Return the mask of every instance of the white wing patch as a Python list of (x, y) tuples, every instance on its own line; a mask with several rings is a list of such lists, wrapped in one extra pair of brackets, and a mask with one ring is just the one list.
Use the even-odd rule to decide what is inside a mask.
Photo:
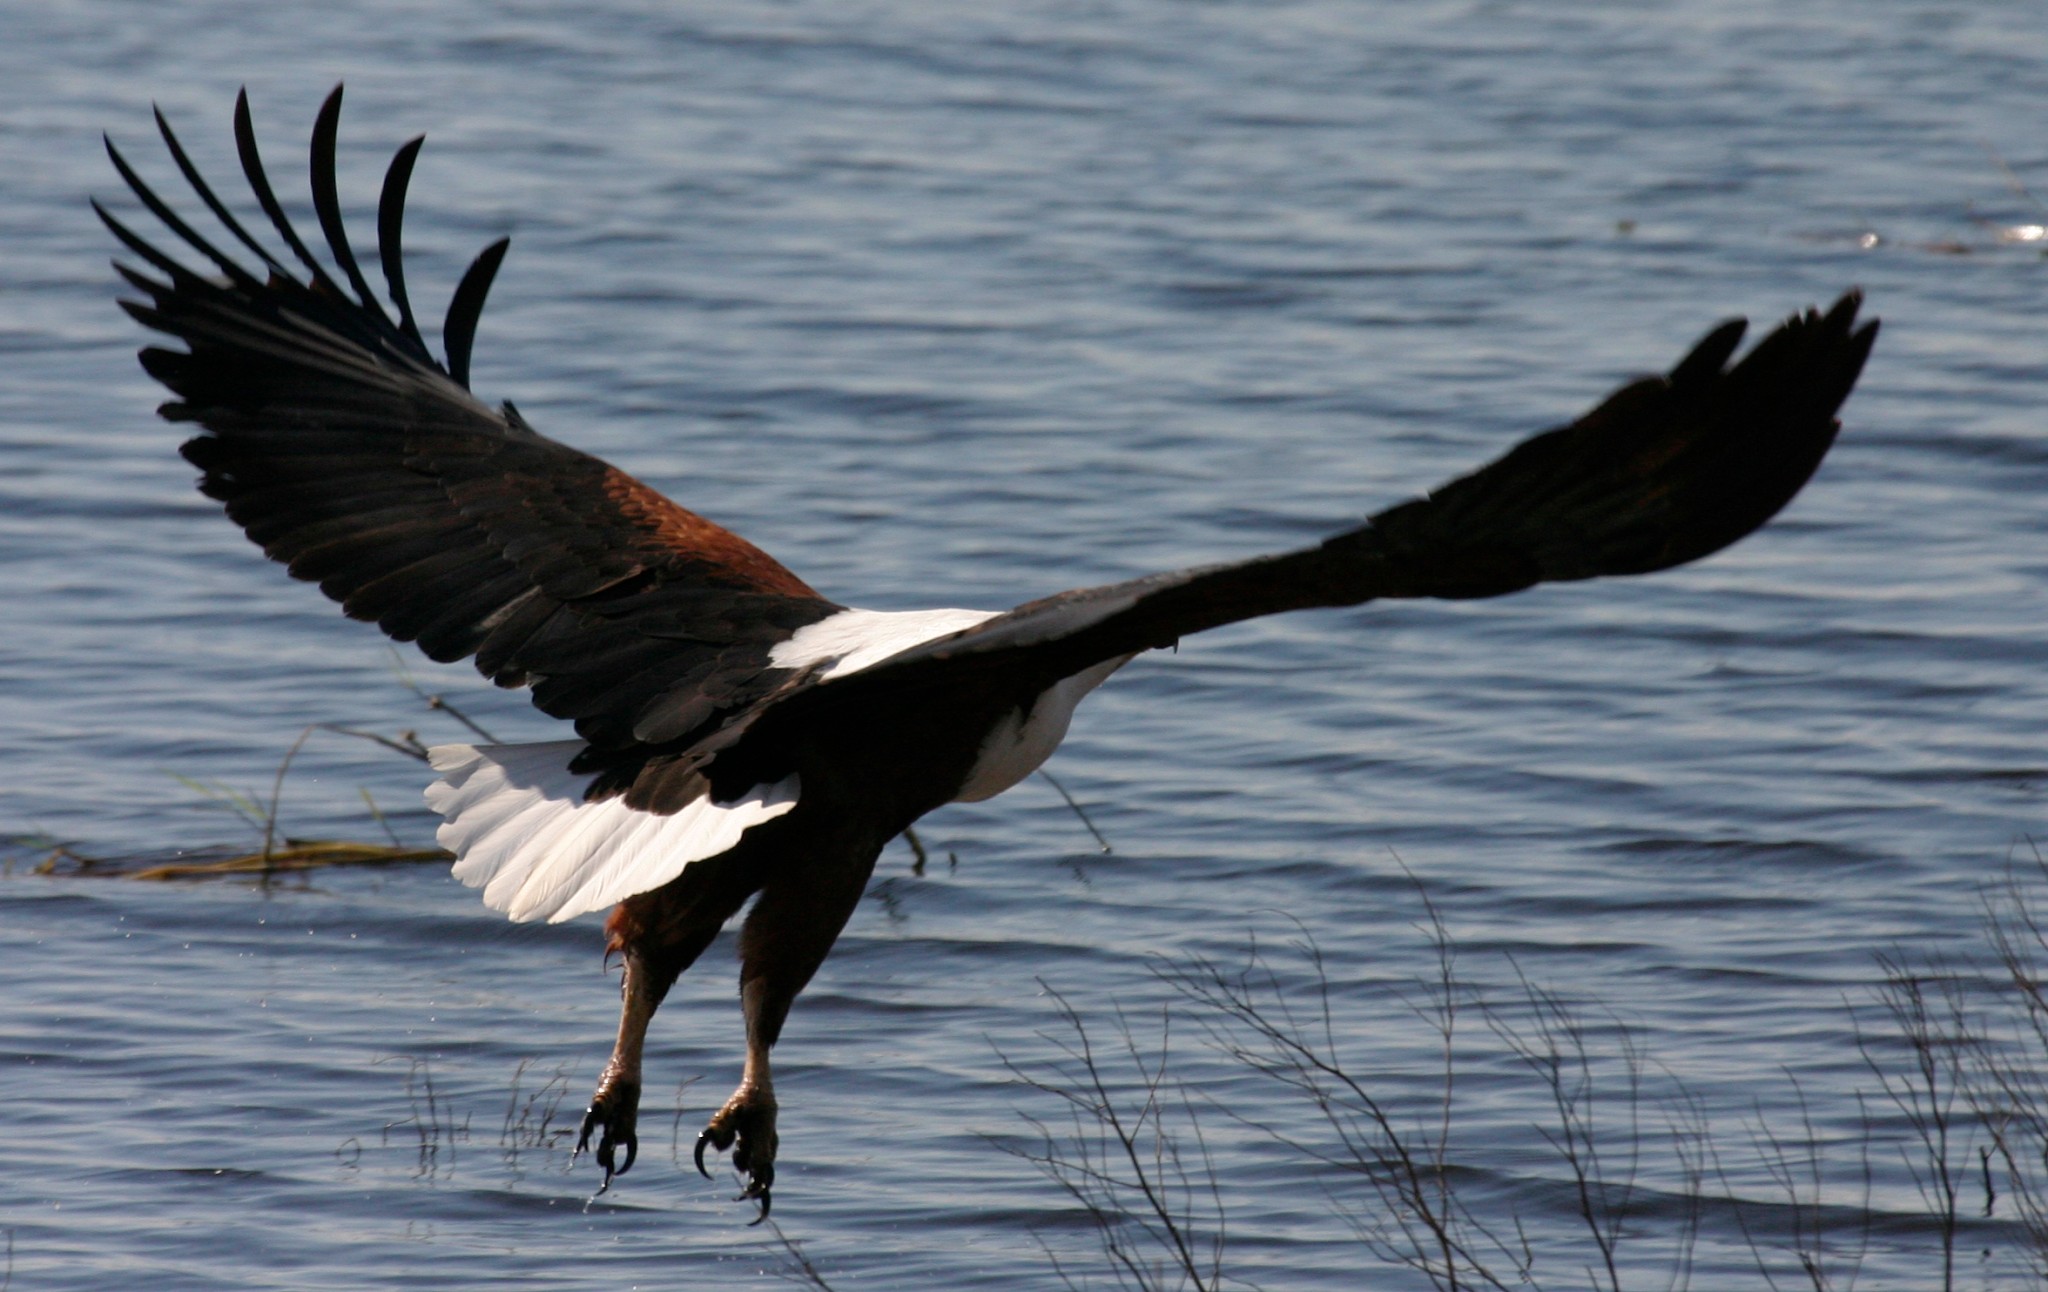
[(756, 787), (734, 802), (714, 802), (708, 795), (667, 816), (630, 809), (621, 798), (587, 803), (582, 795), (593, 777), (565, 770), (585, 742), (573, 741), (491, 746), (445, 745), (429, 750), (431, 766), (443, 776), (424, 792), (428, 805), (445, 818), (436, 835), (441, 845), (458, 854), (452, 874), (465, 885), (482, 888), (484, 903), (518, 921), (560, 922), (666, 884), (692, 862), (716, 856), (736, 845), (746, 830), (794, 808), (800, 783), (795, 775), (773, 785)]
[(903, 651), (989, 620), (1003, 612), (957, 609), (894, 612), (846, 609), (804, 627), (772, 649), (769, 660), (773, 667), (795, 669), (826, 664), (819, 680), (828, 680), (865, 669)]

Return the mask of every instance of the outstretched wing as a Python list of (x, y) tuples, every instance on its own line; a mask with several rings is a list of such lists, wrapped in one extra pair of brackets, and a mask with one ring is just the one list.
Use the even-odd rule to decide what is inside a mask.
[[(273, 558), (366, 621), (444, 661), (474, 655), (478, 669), (502, 686), (531, 685), (535, 702), (602, 751), (672, 741), (789, 680), (768, 658), (794, 631), (840, 610), (752, 544), (671, 502), (612, 466), (540, 435), (508, 404), (494, 411), (467, 389), (469, 352), (485, 296), (507, 244), (498, 240), (477, 258), (455, 291), (442, 331), (446, 363), (436, 362), (411, 311), (399, 247), (406, 189), (422, 140), (408, 142), (389, 165), (378, 212), (379, 254), (395, 320), (368, 284), (343, 231), (333, 163), (342, 90), (337, 86), (320, 111), (312, 138), (311, 195), (333, 268), (324, 266), (289, 223), (259, 160), (246, 94), (237, 100), (233, 129), (247, 183), (296, 267), (265, 248), (206, 183), (159, 112), (157, 122), (172, 161), (238, 250), (230, 256), (160, 198), (108, 140), (108, 153), (124, 180), (185, 253), (212, 263), (202, 274), (156, 247), (95, 203), (102, 220), (155, 274), (116, 266), (149, 300), (122, 304), (139, 321), (185, 346), (142, 350), (142, 365), (176, 395), (161, 414), (203, 428), (181, 451), (204, 473), (200, 485)], [(702, 784), (672, 783), (670, 795), (642, 805), (671, 813), (701, 795)]]
[(1840, 428), (1835, 416), (1860, 373), (1878, 331), (1875, 320), (1857, 326), (1858, 294), (1851, 292), (1824, 314), (1813, 310), (1787, 320), (1730, 368), (1746, 326), (1740, 319), (1714, 329), (1666, 376), (1632, 381), (1572, 424), (1535, 436), (1493, 463), (1308, 549), (1058, 594), (916, 646), (850, 675), (808, 679), (800, 689), (765, 700), (684, 755), (699, 765), (715, 763), (713, 779), (776, 765), (778, 749), (820, 721), (866, 721), (921, 696), (931, 704), (996, 688), (1029, 695), (1103, 661), (1173, 644), (1184, 635), (1244, 619), (1296, 609), (1352, 605), (1383, 597), (1479, 598), (1510, 593), (1539, 583), (1660, 570), (1710, 555), (1756, 529), (1788, 503), (1817, 468)]

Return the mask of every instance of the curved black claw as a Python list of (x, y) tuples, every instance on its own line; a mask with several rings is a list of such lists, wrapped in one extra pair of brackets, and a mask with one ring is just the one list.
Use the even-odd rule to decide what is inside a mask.
[[(605, 1173), (598, 1195), (608, 1191), (614, 1176), (628, 1173), (637, 1158), (637, 1086), (621, 1083), (609, 1089), (601, 1089), (594, 1098), (582, 1121), (572, 1161), (583, 1153), (588, 1146), (593, 1129), (602, 1129), (594, 1157)], [(624, 1150), (623, 1162), (617, 1157), (620, 1147)]]
[(751, 1181), (743, 1192), (735, 1197), (735, 1202), (751, 1199), (759, 1200), (760, 1208), (759, 1214), (747, 1227), (757, 1226), (768, 1219), (772, 1205), (771, 1185), (758, 1179)]
[[(734, 1201), (755, 1200), (760, 1203), (760, 1214), (749, 1225), (757, 1225), (768, 1219), (772, 1203), (771, 1191), (775, 1176), (773, 1159), (773, 1123), (760, 1140), (743, 1134), (739, 1136), (731, 1158), (735, 1169), (747, 1176), (747, 1186)], [(766, 1142), (767, 1151), (763, 1153), (763, 1138)]]
[(758, 1089), (744, 1087), (711, 1120), (697, 1138), (693, 1156), (700, 1173), (712, 1178), (704, 1160), (707, 1148), (719, 1152), (731, 1149), (733, 1167), (746, 1178), (746, 1186), (734, 1201), (753, 1200), (760, 1204), (760, 1214), (750, 1224), (760, 1224), (769, 1217), (772, 1201), (771, 1191), (775, 1176), (774, 1164), (778, 1143), (775, 1128), (775, 1107), (772, 1095)]

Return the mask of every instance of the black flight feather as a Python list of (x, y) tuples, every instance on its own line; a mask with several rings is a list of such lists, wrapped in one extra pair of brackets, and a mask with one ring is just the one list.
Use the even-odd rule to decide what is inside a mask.
[(189, 245), (212, 261), (230, 277), (253, 283), (254, 279), (233, 260), (202, 236), (172, 210), (140, 177), (128, 163), (110, 137), (103, 134), (103, 141), (108, 157), (124, 181), (146, 208)]
[(463, 276), (451, 300), (443, 327), (443, 342), (447, 358), (447, 370), (457, 383), (468, 387), (471, 353), (477, 326), (488, 292), (509, 245), (509, 238), (501, 238), (488, 246), (476, 257)]
[(284, 272), (284, 268), (264, 246), (252, 236), (208, 185), (182, 146), (161, 109), (153, 107), (156, 122), (167, 149), (187, 182), (219, 221), (244, 245), (260, 258), (273, 271)]
[(317, 115), (311, 141), (310, 160), (310, 184), (317, 217), (331, 252), (365, 309), (388, 323), (388, 318), (362, 274), (349, 244), (342, 218), (337, 190), (336, 163), (338, 124), (344, 89), (338, 84), (323, 103)]
[(258, 151), (246, 89), (238, 93), (234, 116), (234, 129), (239, 157), (246, 177), (257, 200), (279, 234), (308, 270), (315, 285), (340, 294), (339, 287), (311, 253), (291, 225), (269, 182)]
[(402, 228), (405, 202), (410, 179), (425, 136), (413, 138), (398, 150), (388, 167), (381, 192), (378, 211), (379, 256), (391, 298), (399, 313), (399, 326), (406, 338), (415, 344), (421, 357), (430, 357), (412, 311), (404, 277), (402, 255)]

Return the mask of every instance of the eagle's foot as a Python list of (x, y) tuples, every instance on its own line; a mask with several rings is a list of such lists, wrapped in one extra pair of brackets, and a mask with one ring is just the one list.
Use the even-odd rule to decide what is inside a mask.
[(747, 1082), (743, 1084), (709, 1122), (696, 1141), (694, 1158), (700, 1172), (711, 1178), (703, 1158), (707, 1147), (722, 1152), (731, 1148), (733, 1166), (747, 1177), (747, 1185), (736, 1200), (753, 1199), (760, 1203), (761, 1211), (754, 1224), (767, 1219), (772, 1203), (771, 1191), (774, 1178), (774, 1163), (779, 1143), (776, 1128), (776, 1101), (768, 1087)]
[[(639, 1082), (608, 1077), (601, 1081), (583, 1120), (572, 1159), (581, 1155), (588, 1146), (593, 1128), (601, 1131), (595, 1157), (606, 1175), (598, 1193), (608, 1190), (614, 1176), (626, 1174), (637, 1157), (636, 1121), (640, 1092)], [(618, 1161), (617, 1152), (622, 1147), (624, 1151), (623, 1161)]]

